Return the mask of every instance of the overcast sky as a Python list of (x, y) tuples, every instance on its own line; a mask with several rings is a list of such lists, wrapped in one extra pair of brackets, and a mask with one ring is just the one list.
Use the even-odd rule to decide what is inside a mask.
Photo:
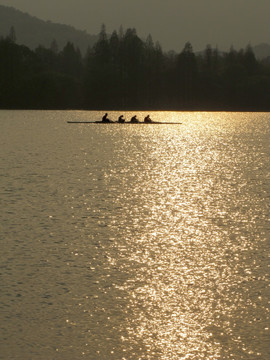
[(11, 6), (44, 20), (71, 25), (79, 29), (84, 30), (91, 34), (96, 34), (100, 31), (101, 23), (105, 24), (108, 33), (119, 29), (120, 25), (125, 29), (129, 27), (136, 28), (138, 35), (144, 38), (150, 33), (155, 41), (159, 41), (164, 50), (172, 50), (181, 51), (186, 41), (190, 41), (195, 51), (203, 50), (207, 44), (216, 45), (222, 50), (228, 50), (231, 45), (237, 48), (245, 47), (248, 43), (255, 45), (265, 42), (270, 44), (270, 0), (0, 0), (1, 5)]

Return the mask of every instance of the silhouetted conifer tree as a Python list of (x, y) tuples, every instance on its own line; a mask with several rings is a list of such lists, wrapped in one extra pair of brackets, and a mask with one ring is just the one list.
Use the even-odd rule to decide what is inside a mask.
[(124, 101), (127, 107), (131, 107), (135, 105), (135, 107), (139, 105), (140, 101), (140, 92), (141, 90), (140, 85), (144, 82), (142, 81), (143, 75), (143, 60), (144, 46), (142, 40), (138, 37), (135, 29), (130, 28), (126, 30), (123, 40), (122, 57), (123, 55), (123, 76), (126, 84), (124, 96)]
[(57, 54), (59, 49), (58, 46), (57, 42), (54, 38), (52, 42), (51, 41), (50, 49), (53, 53)]
[(110, 58), (110, 52), (108, 38), (105, 25), (103, 24), (101, 28), (101, 30), (99, 34), (99, 38), (97, 42), (94, 47), (95, 57), (97, 60), (98, 61), (104, 64), (104, 63), (108, 63)]
[(120, 40), (122, 40), (124, 36), (124, 33), (123, 26), (121, 25), (118, 32), (118, 36)]
[(82, 59), (81, 54), (79, 48), (75, 49), (73, 44), (69, 42), (67, 42), (66, 46), (65, 46), (60, 54), (60, 60), (62, 72), (69, 75), (74, 77), (75, 78), (80, 78), (82, 74)]
[(16, 43), (17, 37), (16, 39), (16, 34), (14, 26), (11, 26), (9, 33), (8, 38), (11, 42)]
[(110, 53), (110, 47), (107, 34), (105, 25), (102, 25), (101, 29), (97, 43), (93, 46), (93, 52), (87, 61), (86, 78), (85, 87), (86, 85), (86, 102), (87, 106), (92, 106), (93, 103), (97, 109), (101, 109), (108, 106), (109, 101), (110, 97), (111, 87), (111, 67), (110, 62), (111, 58)]
[(252, 47), (249, 45), (248, 45), (245, 50), (244, 55), (244, 64), (249, 75), (255, 75), (258, 70), (258, 63), (255, 57)]
[(185, 108), (193, 107), (196, 99), (197, 81), (197, 64), (196, 59), (191, 43), (187, 42), (184, 47), (183, 51), (178, 55), (177, 62), (179, 90), (179, 103)]

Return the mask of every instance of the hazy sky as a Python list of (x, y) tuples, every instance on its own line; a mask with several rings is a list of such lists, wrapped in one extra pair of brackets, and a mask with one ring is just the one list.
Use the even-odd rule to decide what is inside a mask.
[(144, 37), (151, 33), (154, 41), (159, 41), (163, 49), (181, 51), (186, 41), (191, 42), (195, 51), (203, 50), (207, 44), (216, 45), (222, 50), (228, 50), (232, 44), (235, 48), (245, 47), (248, 43), (255, 45), (264, 42), (270, 43), (270, 0), (0, 0), (1, 5), (11, 6), (44, 20), (50, 20), (54, 22), (67, 24), (96, 35), (100, 30), (102, 22), (106, 25), (108, 33), (118, 29), (122, 23), (124, 29), (131, 27), (135, 27), (139, 36)]

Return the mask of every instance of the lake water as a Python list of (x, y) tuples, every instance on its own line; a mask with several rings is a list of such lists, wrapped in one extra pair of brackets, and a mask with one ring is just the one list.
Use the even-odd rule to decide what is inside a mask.
[[(67, 124), (67, 120), (92, 121), (99, 120), (103, 113), (79, 111), (0, 111), (1, 246), (0, 327), (1, 343), (0, 358), (6, 360), (77, 360), (81, 359), (98, 360), (269, 360), (269, 263), (270, 143), (270, 113), (248, 113), (152, 112), (151, 116), (154, 120), (179, 122), (183, 125), (129, 125)], [(111, 112), (110, 116), (115, 119), (120, 114)], [(145, 113), (136, 113), (141, 120)], [(128, 119), (134, 114), (124, 113)]]

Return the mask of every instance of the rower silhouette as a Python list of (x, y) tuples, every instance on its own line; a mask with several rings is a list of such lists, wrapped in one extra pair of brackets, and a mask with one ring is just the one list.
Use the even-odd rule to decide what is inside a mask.
[(108, 113), (104, 113), (106, 114), (102, 117), (102, 122), (106, 122), (107, 123), (112, 122), (108, 117)]
[(148, 115), (144, 118), (144, 122), (147, 123), (151, 123), (152, 122), (152, 118), (151, 120), (150, 115)]
[(139, 123), (139, 121), (136, 116), (136, 115), (132, 117), (130, 121), (130, 122), (135, 123)]
[(125, 122), (125, 118), (124, 120), (123, 115), (121, 115), (120, 117), (119, 115), (118, 122), (120, 123), (124, 123)]

